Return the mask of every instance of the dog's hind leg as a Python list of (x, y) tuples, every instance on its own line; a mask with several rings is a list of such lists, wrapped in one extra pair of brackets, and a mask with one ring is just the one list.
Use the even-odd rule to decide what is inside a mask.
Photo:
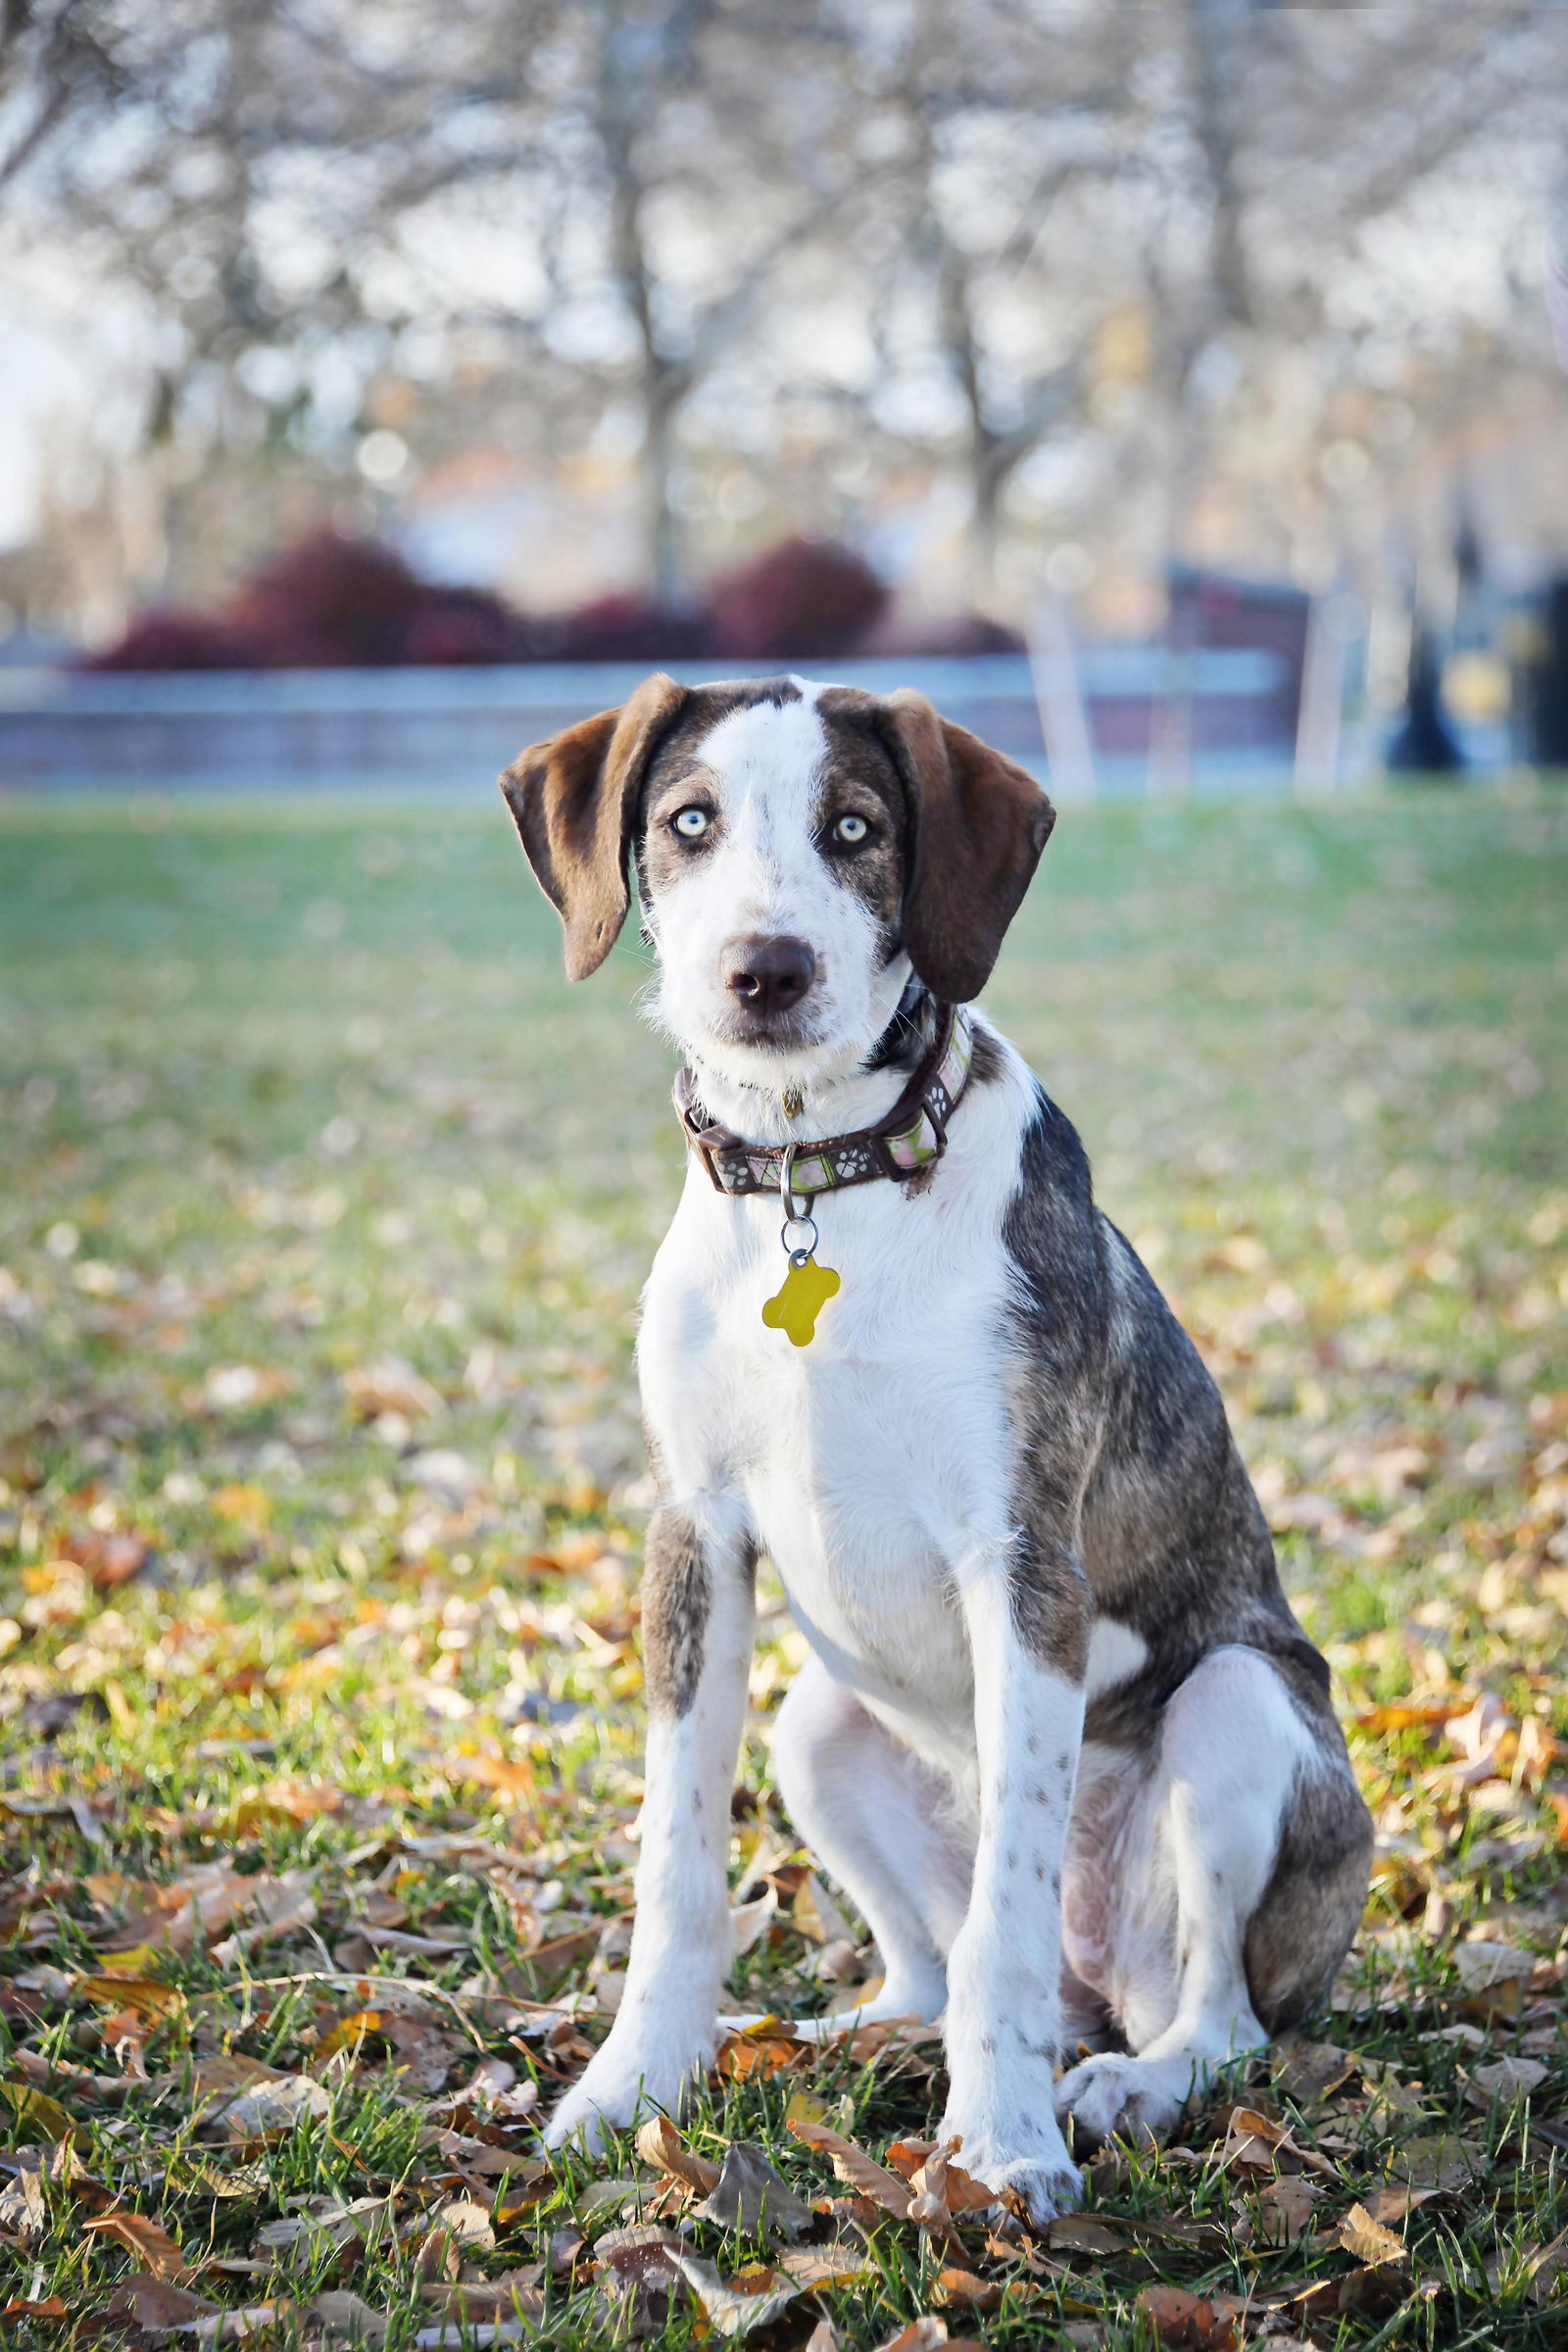
[(796, 1677), (780, 1709), (773, 1740), (773, 1776), (794, 1828), (830, 1875), (844, 1887), (872, 1930), (884, 1967), (884, 1984), (874, 1999), (842, 2015), (858, 2023), (914, 2014), (928, 2021), (940, 2015), (947, 1998), (946, 1955), (964, 1918), (969, 1897), (973, 1851), (948, 1814), (946, 1787), (812, 1657)]
[(1230, 1646), (1209, 1653), (1167, 1703), (1142, 1838), (1129, 1840), (1125, 1858), (1131, 1880), (1116, 1892), (1121, 1945), (1110, 1992), (1133, 2054), (1091, 2056), (1057, 2084), (1057, 2109), (1091, 2144), (1117, 2132), (1140, 2137), (1167, 2131), (1219, 2064), (1260, 2047), (1325, 1989), (1352, 1937), (1366, 1894), (1371, 1827), (1330, 1718), (1310, 1722), (1262, 1652)]

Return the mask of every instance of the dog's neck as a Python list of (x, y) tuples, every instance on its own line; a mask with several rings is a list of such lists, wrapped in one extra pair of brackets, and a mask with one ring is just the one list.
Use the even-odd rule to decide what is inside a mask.
[(693, 1054), (689, 1063), (697, 1095), (710, 1115), (746, 1141), (760, 1144), (809, 1143), (852, 1132), (874, 1123), (891, 1110), (936, 1036), (937, 1005), (929, 990), (912, 974), (895, 1012), (869, 1052), (845, 1075), (803, 1085), (797, 1094), (782, 1081), (775, 1087), (740, 1083)]

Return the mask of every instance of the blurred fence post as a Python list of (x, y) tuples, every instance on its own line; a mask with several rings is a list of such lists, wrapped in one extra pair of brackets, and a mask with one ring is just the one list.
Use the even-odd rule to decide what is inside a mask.
[(1058, 802), (1095, 800), (1097, 789), (1093, 740), (1084, 699), (1071, 617), (1064, 596), (1049, 592), (1037, 606), (1029, 643), (1030, 665), (1046, 750), (1052, 797)]
[(1298, 798), (1338, 791), (1342, 785), (1348, 671), (1351, 647), (1361, 633), (1362, 615), (1357, 600), (1347, 591), (1337, 589), (1313, 599), (1308, 622), (1294, 767), (1294, 790)]

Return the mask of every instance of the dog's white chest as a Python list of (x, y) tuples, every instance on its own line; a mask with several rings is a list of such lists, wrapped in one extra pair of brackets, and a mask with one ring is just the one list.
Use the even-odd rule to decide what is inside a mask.
[(648, 1284), (639, 1355), (648, 1423), (672, 1491), (735, 1495), (781, 1577), (799, 1622), (831, 1673), (931, 1752), (972, 1748), (972, 1686), (968, 1653), (952, 1589), (952, 1566), (969, 1546), (1005, 1537), (1012, 1470), (1003, 1330), (1006, 1301), (1001, 1219), (1016, 1165), (1016, 1114), (1008, 1089), (964, 1118), (968, 1132), (922, 1196), (880, 1182), (818, 1201), (819, 1260), (841, 1273), (842, 1289), (823, 1305), (812, 1342), (801, 1348), (760, 1315), (786, 1271), (776, 1200), (719, 1198), (699, 1174), (688, 1187)]

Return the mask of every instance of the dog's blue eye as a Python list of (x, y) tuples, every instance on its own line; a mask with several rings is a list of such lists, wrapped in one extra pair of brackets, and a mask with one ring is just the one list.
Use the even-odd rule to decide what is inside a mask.
[(836, 821), (832, 829), (834, 839), (843, 844), (850, 846), (858, 845), (865, 839), (869, 830), (867, 820), (858, 814), (845, 814)]
[(672, 820), (673, 828), (678, 835), (689, 840), (700, 839), (708, 832), (710, 819), (706, 811), (696, 807), (681, 809)]

